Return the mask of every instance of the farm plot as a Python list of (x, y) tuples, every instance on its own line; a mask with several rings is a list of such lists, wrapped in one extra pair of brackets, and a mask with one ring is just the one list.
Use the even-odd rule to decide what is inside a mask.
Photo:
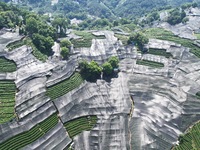
[(4, 57), (0, 57), (0, 70), (1, 74), (3, 72), (12, 72), (16, 71), (16, 65), (13, 61), (9, 60)]
[(4, 123), (9, 121), (15, 117), (15, 113), (14, 109), (15, 103), (15, 97), (16, 87), (14, 81), (0, 81), (0, 124)]
[(92, 129), (96, 123), (97, 121), (97, 117), (95, 116), (83, 116), (85, 117), (81, 117), (70, 121), (65, 123), (64, 125), (69, 134), (70, 137), (72, 138), (77, 135), (81, 133), (83, 131), (88, 131)]
[(152, 61), (146, 60), (138, 60), (137, 59), (136, 64), (141, 65), (147, 66), (155, 68), (160, 68), (164, 67), (164, 64), (162, 63)]
[(69, 78), (54, 85), (48, 88), (47, 89), (47, 96), (48, 96), (53, 100), (59, 97), (64, 95), (70, 91), (78, 87), (83, 81), (83, 80), (80, 74), (78, 73), (76, 73)]
[(154, 49), (150, 48), (148, 52), (150, 54), (156, 55), (163, 56), (167, 58), (173, 57), (172, 56), (172, 54), (168, 52), (166, 52), (166, 49)]
[(0, 149), (3, 150), (18, 150), (35, 141), (41, 137), (51, 129), (58, 123), (58, 119), (57, 114), (56, 114), (51, 115), (51, 116), (40, 123), (36, 125), (31, 129), (30, 130), (17, 135), (7, 140), (2, 143), (0, 143)]
[(179, 137), (179, 145), (173, 148), (173, 150), (199, 150), (200, 148), (200, 122), (195, 125), (189, 130), (188, 131), (186, 134)]

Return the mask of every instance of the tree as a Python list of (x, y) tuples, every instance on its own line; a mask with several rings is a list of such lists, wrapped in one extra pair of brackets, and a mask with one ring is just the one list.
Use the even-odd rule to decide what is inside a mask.
[(113, 73), (113, 69), (112, 65), (108, 62), (106, 62), (102, 65), (103, 71), (103, 75), (105, 75), (109, 76)]
[(26, 19), (26, 31), (31, 34), (39, 32), (38, 31), (38, 22), (35, 18), (31, 17), (30, 17)]
[(60, 42), (60, 46), (63, 47), (70, 48), (71, 46), (72, 45), (70, 41), (66, 39), (65, 39)]
[(50, 48), (54, 45), (54, 41), (49, 35), (48, 37), (44, 37), (44, 36), (37, 33), (34, 33), (32, 37), (33, 44), (43, 53), (49, 55), (53, 54), (52, 53), (52, 49)]
[(113, 56), (109, 58), (108, 63), (110, 63), (113, 69), (116, 68), (118, 68), (119, 59), (115, 56)]
[(62, 47), (61, 49), (61, 53), (62, 57), (66, 59), (68, 57), (69, 53), (69, 49), (66, 47)]
[(95, 80), (96, 82), (96, 79), (100, 78), (102, 70), (102, 69), (95, 61), (91, 61), (89, 64), (87, 61), (84, 60), (80, 62), (79, 65), (79, 66), (81, 70), (80, 72), (81, 74), (86, 80), (94, 82)]
[(167, 20), (168, 23), (172, 25), (174, 25), (182, 22), (182, 21), (186, 16), (186, 14), (183, 9), (181, 10), (177, 8), (178, 9), (173, 9), (170, 13), (170, 15)]
[(139, 32), (133, 34), (129, 37), (128, 44), (132, 44), (132, 43), (136, 44), (137, 47), (138, 45), (139, 49), (141, 49), (143, 52), (143, 47), (145, 43), (146, 45), (149, 41), (149, 39), (143, 34)]

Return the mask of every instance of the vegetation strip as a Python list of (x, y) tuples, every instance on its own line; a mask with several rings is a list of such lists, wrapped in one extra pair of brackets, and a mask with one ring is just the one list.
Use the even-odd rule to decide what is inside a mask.
[(13, 61), (9, 60), (4, 57), (0, 57), (0, 72), (12, 72), (16, 71), (16, 67), (17, 68), (15, 63)]
[(83, 116), (85, 117), (81, 117), (70, 121), (65, 123), (64, 125), (69, 134), (70, 137), (72, 138), (77, 135), (81, 133), (83, 131), (88, 131), (92, 129), (96, 123), (97, 121), (97, 116)]
[(0, 143), (0, 149), (3, 150), (17, 150), (22, 148), (31, 143), (32, 143), (41, 137), (53, 128), (58, 122), (58, 118), (56, 113), (55, 113), (48, 118), (36, 125), (28, 131), (26, 131), (11, 138), (7, 140), (2, 143)]
[(150, 48), (148, 52), (150, 54), (156, 55), (163, 56), (167, 58), (173, 57), (171, 56), (173, 55), (169, 52), (166, 52), (166, 49), (154, 49)]
[(175, 150), (199, 150), (200, 148), (200, 122), (198, 122), (198, 123), (194, 125), (191, 129), (188, 130), (186, 134), (180, 136), (179, 139), (179, 145), (178, 145), (172, 149)]
[(164, 64), (162, 63), (152, 61), (146, 60), (137, 60), (136, 64), (141, 65), (143, 65), (156, 68), (160, 68), (164, 67)]
[(14, 81), (10, 81), (6, 80), (8, 81), (4, 80), (6, 81), (0, 81), (0, 124), (7, 122), (14, 118), (15, 116), (14, 108), (15, 104), (15, 95), (16, 87)]
[(47, 89), (47, 96), (48, 96), (53, 100), (64, 95), (70, 91), (78, 87), (78, 85), (79, 87), (82, 82), (83, 84), (83, 80), (80, 74), (78, 73), (76, 73), (69, 78), (54, 85), (48, 88)]

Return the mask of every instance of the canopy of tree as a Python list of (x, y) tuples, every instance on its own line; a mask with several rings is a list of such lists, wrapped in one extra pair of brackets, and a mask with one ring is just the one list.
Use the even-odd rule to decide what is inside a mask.
[(138, 46), (139, 49), (143, 51), (143, 47), (145, 43), (146, 45), (149, 41), (149, 40), (146, 36), (139, 32), (133, 34), (129, 37), (128, 44), (136, 44), (134, 45)]
[(183, 20), (186, 16), (186, 14), (183, 9), (181, 10), (177, 8), (178, 9), (174, 9), (170, 12), (170, 16), (168, 18), (167, 22), (172, 25), (173, 25), (183, 22), (181, 21), (185, 21)]
[(84, 60), (80, 62), (79, 65), (79, 66), (81, 70), (81, 74), (86, 80), (90, 81), (94, 81), (99, 78), (100, 78), (102, 70), (102, 69), (95, 61), (91, 61), (89, 64), (87, 61)]

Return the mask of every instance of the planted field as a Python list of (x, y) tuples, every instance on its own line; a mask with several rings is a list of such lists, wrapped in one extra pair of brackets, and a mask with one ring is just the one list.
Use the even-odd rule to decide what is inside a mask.
[(68, 132), (70, 137), (72, 138), (77, 135), (81, 133), (83, 131), (88, 131), (92, 129), (96, 123), (97, 121), (97, 117), (95, 116), (84, 116), (86, 117), (81, 117), (70, 121), (64, 124), (65, 127)]
[(173, 150), (199, 150), (200, 148), (200, 122), (195, 125), (189, 130), (188, 131), (186, 134), (179, 137), (179, 145), (173, 148)]
[(91, 47), (92, 43), (92, 39), (105, 39), (105, 36), (96, 36), (89, 32), (81, 31), (75, 31), (74, 33), (82, 38), (78, 39), (72, 39), (71, 42), (74, 46), (74, 48), (89, 47)]
[(137, 60), (136, 64), (141, 65), (147, 66), (155, 68), (160, 68), (164, 67), (164, 64), (162, 63), (152, 61), (146, 60)]
[(78, 87), (83, 81), (83, 80), (80, 74), (78, 73), (76, 73), (69, 78), (54, 85), (48, 88), (47, 89), (47, 96), (48, 96), (53, 100), (59, 97), (64, 95), (70, 91)]
[(0, 81), (0, 124), (4, 123), (9, 121), (15, 117), (15, 113), (14, 109), (15, 103), (15, 97), (16, 87), (14, 81)]
[(58, 123), (58, 119), (57, 114), (54, 114), (42, 122), (36, 125), (31, 129), (30, 130), (17, 135), (9, 139), (2, 143), (0, 143), (0, 149), (3, 150), (17, 150), (22, 148), (31, 143), (35, 141), (41, 137), (51, 129)]
[(152, 29), (148, 29), (143, 32), (150, 38), (154, 38), (164, 40), (175, 42), (175, 43), (180, 44), (185, 47), (186, 47), (190, 48), (190, 52), (194, 54), (195, 55), (200, 58), (200, 49), (197, 45), (196, 46), (192, 40), (181, 38), (175, 35), (171, 32), (163, 29), (161, 28), (150, 28)]
[(148, 52), (150, 54), (156, 55), (163, 56), (167, 58), (173, 57), (172, 56), (172, 54), (168, 52), (166, 52), (166, 49), (154, 49), (150, 48)]
[(12, 72), (16, 71), (16, 65), (13, 61), (9, 60), (4, 57), (0, 57), (0, 72)]

